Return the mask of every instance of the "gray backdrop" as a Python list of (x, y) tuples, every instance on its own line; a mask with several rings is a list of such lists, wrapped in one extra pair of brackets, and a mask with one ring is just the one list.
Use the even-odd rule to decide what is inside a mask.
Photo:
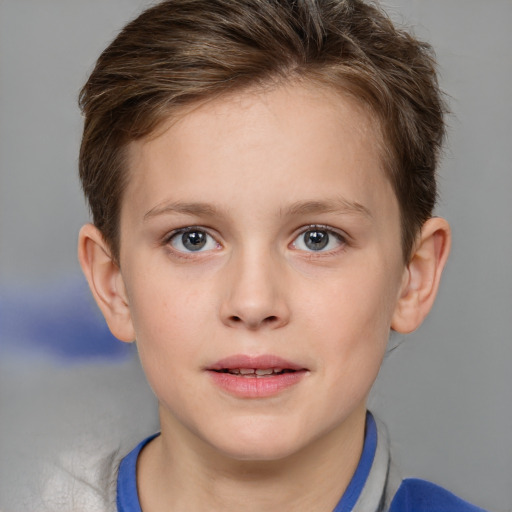
[[(440, 61), (442, 86), (451, 97), (450, 140), (441, 171), (441, 198), (438, 212), (451, 222), (455, 242), (438, 300), (431, 315), (417, 332), (405, 338), (387, 358), (372, 396), (371, 406), (390, 428), (393, 447), (404, 473), (436, 481), (472, 502), (493, 510), (512, 510), (512, 370), (512, 178), (511, 97), (512, 0), (389, 0), (392, 16), (415, 26), (416, 33), (434, 44)], [(4, 290), (37, 288), (40, 292), (79, 275), (75, 250), (78, 227), (88, 218), (76, 176), (81, 120), (76, 103), (77, 93), (102, 48), (148, 1), (137, 0), (0, 0), (0, 281)], [(31, 359), (29, 351), (2, 356), (0, 402), (0, 507), (5, 511), (37, 481), (36, 468), (50, 452), (55, 455), (89, 430), (110, 439), (127, 430), (130, 441), (156, 428), (154, 403), (132, 356), (113, 362), (84, 363), (70, 367), (41, 356)]]

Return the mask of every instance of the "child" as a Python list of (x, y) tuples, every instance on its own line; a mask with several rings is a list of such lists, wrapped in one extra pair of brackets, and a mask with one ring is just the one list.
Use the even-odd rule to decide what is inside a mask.
[(444, 108), (429, 46), (396, 29), (379, 7), (357, 0), (172, 0), (153, 6), (129, 24), (103, 53), (80, 96), (85, 120), (79, 172), (95, 223), (81, 228), (78, 256), (95, 298), (115, 336), (128, 343), (136, 340), (143, 368), (159, 402), (161, 433), (141, 443), (119, 463), (116, 498), (119, 512), (248, 510), (261, 511), (468, 511), (479, 510), (429, 482), (401, 478), (390, 462), (385, 433), (366, 408), (366, 400), (384, 356), (390, 331), (411, 332), (419, 326), (432, 306), (450, 247), (450, 231), (446, 220), (432, 216), (436, 195), (435, 173), (444, 133)]

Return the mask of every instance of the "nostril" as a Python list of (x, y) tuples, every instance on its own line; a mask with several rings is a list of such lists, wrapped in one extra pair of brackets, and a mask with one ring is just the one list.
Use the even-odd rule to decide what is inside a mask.
[(239, 328), (243, 327), (252, 330), (257, 330), (261, 328), (275, 329), (287, 323), (286, 317), (279, 314), (270, 315), (260, 314), (261, 312), (248, 310), (247, 312), (236, 312), (240, 314), (234, 314), (228, 315), (223, 318), (223, 322), (228, 326), (235, 328)]
[(271, 315), (262, 319), (261, 321), (257, 321), (253, 322), (249, 319), (244, 321), (242, 317), (235, 315), (229, 316), (229, 319), (232, 324), (236, 324), (245, 323), (251, 328), (257, 328), (258, 326), (262, 326), (268, 324), (274, 324), (278, 321), (278, 317), (275, 315)]

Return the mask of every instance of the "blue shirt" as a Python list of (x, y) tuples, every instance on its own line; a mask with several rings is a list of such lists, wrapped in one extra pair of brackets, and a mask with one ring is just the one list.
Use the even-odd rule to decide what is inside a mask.
[[(362, 454), (355, 472), (348, 486), (333, 512), (349, 512), (359, 510), (363, 512), (482, 512), (485, 511), (464, 501), (440, 487), (427, 481), (416, 479), (407, 479), (398, 481), (393, 488), (389, 468), (390, 468), (387, 444), (377, 452), (380, 440), (376, 423), (372, 415), (368, 413)], [(154, 435), (143, 441), (120, 462), (117, 484), (117, 504), (118, 512), (141, 512), (136, 480), (136, 465), (138, 456), (143, 447), (156, 436)], [(365, 509), (374, 497), (372, 510)], [(395, 495), (385, 496), (391, 490)], [(399, 487), (395, 494), (394, 487)]]

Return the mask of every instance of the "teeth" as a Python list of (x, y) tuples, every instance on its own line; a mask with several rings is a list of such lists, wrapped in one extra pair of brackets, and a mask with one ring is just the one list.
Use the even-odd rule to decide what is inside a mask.
[(275, 372), (274, 371), (273, 369), (258, 369), (255, 371), (256, 375), (262, 376), (265, 375), (269, 375)]
[(241, 375), (249, 377), (262, 377), (274, 374), (282, 373), (284, 369), (280, 368), (257, 369), (247, 368), (242, 368), (238, 369), (232, 369), (224, 370), (231, 374), (237, 375)]

